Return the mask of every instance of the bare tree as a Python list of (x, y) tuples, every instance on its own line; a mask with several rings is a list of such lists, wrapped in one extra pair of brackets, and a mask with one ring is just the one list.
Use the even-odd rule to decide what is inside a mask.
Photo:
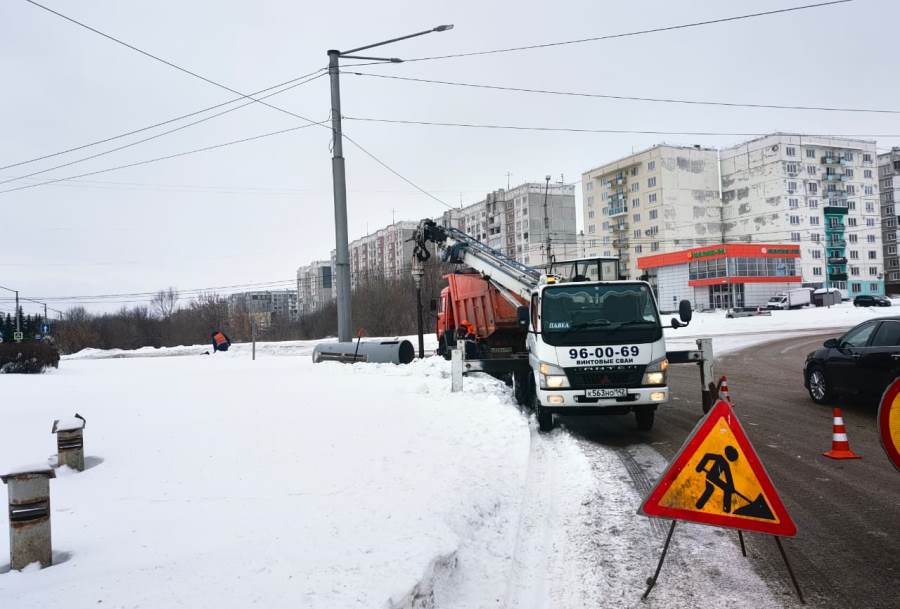
[(178, 299), (178, 292), (172, 286), (165, 290), (161, 290), (151, 299), (150, 304), (156, 314), (163, 319), (169, 319), (175, 311)]

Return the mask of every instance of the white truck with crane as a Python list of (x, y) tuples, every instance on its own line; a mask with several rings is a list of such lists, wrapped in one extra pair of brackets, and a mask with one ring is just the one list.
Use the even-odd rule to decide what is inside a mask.
[[(511, 374), (517, 402), (533, 406), (541, 431), (552, 430), (554, 414), (624, 414), (634, 411), (638, 429), (652, 429), (656, 408), (668, 401), (666, 345), (657, 305), (649, 283), (642, 281), (619, 280), (617, 269), (611, 278), (602, 271), (598, 274), (575, 272), (568, 282), (525, 265), (454, 228), (441, 226), (432, 220), (422, 220), (416, 229), (413, 265), (421, 265), (432, 255), (427, 246), (431, 243), (443, 262), (463, 265), (477, 272), (515, 306), (523, 340), (519, 348), (498, 358), (487, 357), (476, 362), (475, 369), (499, 375)], [(672, 318), (671, 328), (688, 325), (692, 315), (690, 301), (682, 300), (679, 307), (679, 320)]]

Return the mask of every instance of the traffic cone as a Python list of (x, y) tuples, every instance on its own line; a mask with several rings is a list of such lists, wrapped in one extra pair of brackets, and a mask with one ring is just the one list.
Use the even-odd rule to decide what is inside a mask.
[(735, 406), (734, 401), (731, 396), (727, 383), (727, 378), (723, 374), (719, 381), (719, 387), (718, 398), (727, 402), (731, 406)]
[(832, 449), (824, 453), (824, 456), (834, 459), (857, 459), (862, 457), (856, 454), (851, 451), (842, 415), (841, 408), (834, 408), (833, 423), (833, 434)]

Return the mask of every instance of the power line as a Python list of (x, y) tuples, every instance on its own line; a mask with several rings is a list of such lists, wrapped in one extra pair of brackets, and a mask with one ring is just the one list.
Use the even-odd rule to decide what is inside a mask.
[(637, 36), (724, 23), (811, 9), (852, 2), (853, 0), (835, 0), (831, 1), (760, 12), (682, 24), (652, 28), (622, 33), (562, 41), (488, 50), (404, 59), (403, 63), (488, 55), (576, 44)]
[(658, 98), (553, 90), (527, 88), (429, 79), (377, 74), (364, 72), (342, 71), (342, 74), (411, 82), (514, 92), (576, 97), (677, 104), (748, 108), (840, 112), (891, 114), (900, 114), (900, 110), (884, 109), (835, 107), (822, 106), (745, 103), (667, 98)]
[[(279, 112), (289, 115), (304, 121), (310, 125), (316, 124), (325, 126), (304, 116), (258, 99), (178, 65), (139, 48), (122, 40), (49, 8), (33, 0), (24, 0), (27, 2), (116, 43), (179, 71), (199, 79), (207, 83), (254, 101)], [(343, 138), (348, 140), (358, 149), (389, 171), (424, 194), (450, 208), (452, 207), (426, 191), (398, 172), (376, 156), (364, 148), (357, 142), (349, 137), (346, 133), (342, 133)], [(853, 0), (838, 0), (844, 2)], [(0, 191), (1, 194), (9, 191)], [(330, 130), (330, 127), (324, 127)]]
[[(173, 128), (117, 147), (64, 163), (27, 174), (2, 180), (0, 185), (32, 177), (77, 164), (129, 148), (194, 126), (254, 104), (257, 101), (250, 101), (245, 103)], [(257, 99), (265, 99), (288, 91), (326, 75), (322, 73), (305, 80), (298, 82), (279, 90), (260, 97)]]
[[(136, 129), (116, 135), (77, 146), (25, 160), (0, 166), (0, 171), (28, 164), (62, 155), (109, 142), (136, 134), (188, 118), (229, 105), (248, 97), (242, 96), (224, 102)], [(286, 86), (314, 75), (320, 72), (324, 72), (327, 68), (320, 69), (304, 75), (252, 93), (249, 95), (257, 95)]]
[(244, 138), (164, 156), (107, 168), (70, 176), (58, 178), (36, 183), (24, 185), (0, 191), (0, 195), (66, 181), (144, 165), (198, 153), (226, 147), (237, 144), (244, 143), (303, 129), (316, 125), (320, 125), (329, 122), (325, 120), (295, 127), (265, 133), (250, 137)]
[[(194, 294), (208, 292), (215, 290), (241, 288), (255, 288), (295, 283), (296, 279), (282, 279), (273, 281), (226, 285), (197, 288), (175, 289), (180, 294)], [(85, 300), (93, 300), (109, 298), (116, 298), (139, 297), (143, 296), (152, 297), (159, 293), (160, 289), (150, 291), (123, 293), (100, 294), (67, 296), (40, 296), (41, 299), (49, 301), (60, 301), (80, 299)], [(0, 300), (6, 300), (6, 298), (0, 298)]]
[[(751, 137), (767, 135), (771, 133), (753, 132), (680, 131), (638, 130), (582, 128), (506, 125), (494, 124), (391, 119), (368, 117), (356, 117), (344, 115), (344, 120), (410, 125), (452, 127), (547, 132), (601, 133), (608, 134), (651, 135), (717, 136)], [(899, 138), (900, 134), (797, 134), (785, 133), (785, 135), (800, 135), (810, 137), (844, 137)]]

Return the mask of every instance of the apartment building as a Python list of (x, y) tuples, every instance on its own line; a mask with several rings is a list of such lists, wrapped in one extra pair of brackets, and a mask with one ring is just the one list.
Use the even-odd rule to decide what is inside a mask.
[(229, 315), (246, 313), (259, 324), (261, 328), (268, 327), (275, 319), (286, 319), (292, 321), (297, 320), (299, 316), (297, 291), (288, 289), (289, 290), (251, 291), (229, 295)]
[[(418, 224), (413, 221), (398, 221), (365, 236), (349, 242), (351, 278), (351, 288), (354, 289), (363, 282), (377, 278), (398, 278), (404, 273), (409, 272), (414, 244), (410, 240)], [(334, 269), (335, 255), (333, 250), (331, 262)]]
[(442, 218), (444, 225), (455, 227), (522, 263), (532, 266), (541, 266), (549, 260), (563, 260), (579, 257), (579, 243), (577, 239), (575, 191), (574, 185), (528, 182), (507, 190), (501, 189), (491, 192), (482, 200), (459, 209), (445, 212)]
[(898, 214), (895, 206), (900, 200), (900, 147), (893, 147), (890, 151), (877, 156), (882, 229), (882, 237), (886, 286), (886, 292), (894, 294), (900, 293), (900, 259), (897, 252), (898, 240)]
[(653, 254), (660, 254), (720, 242), (721, 235), (719, 183), (717, 151), (709, 148), (674, 146), (661, 144), (584, 172), (582, 176), (585, 251), (588, 256), (619, 256), (620, 272), (628, 278), (639, 278), (643, 273), (637, 264), (637, 257)]
[(333, 286), (333, 268), (330, 260), (319, 260), (298, 268), (296, 273), (297, 283), (297, 306), (299, 315), (304, 315), (319, 310), (334, 299)]
[(800, 245), (800, 255), (795, 268), (803, 286), (840, 288), (848, 298), (860, 294), (884, 294), (882, 236), (878, 191), (875, 142), (855, 139), (776, 134), (771, 134), (720, 151), (723, 243), (775, 243)]

